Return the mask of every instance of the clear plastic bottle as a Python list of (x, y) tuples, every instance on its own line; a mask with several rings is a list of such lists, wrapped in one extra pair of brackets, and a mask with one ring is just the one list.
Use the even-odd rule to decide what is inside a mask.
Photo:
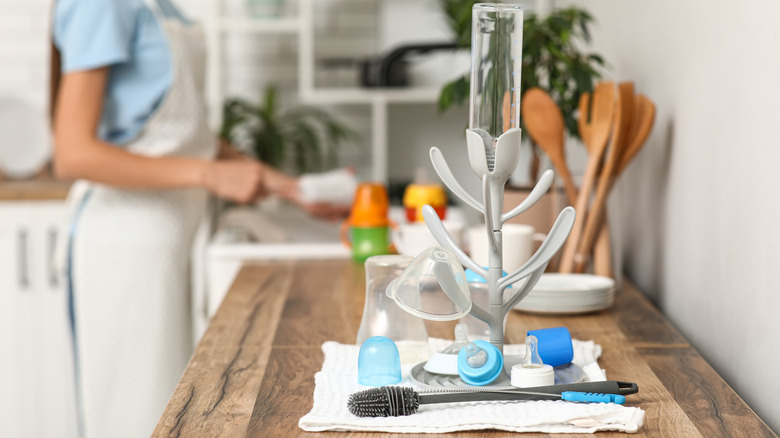
[(470, 95), (469, 128), (485, 130), (495, 143), (499, 136), (509, 129), (519, 127), (522, 55), (523, 11), (522, 6), (510, 4), (478, 4), (473, 7), (472, 22), (472, 61)]
[(366, 296), (362, 319), (356, 340), (357, 345), (361, 345), (365, 340), (374, 336), (384, 336), (393, 340), (398, 348), (402, 365), (415, 364), (426, 360), (430, 355), (427, 332), (423, 320), (406, 312), (397, 305), (395, 301), (387, 296), (385, 292), (389, 283), (399, 277), (401, 273), (412, 261), (412, 257), (397, 255), (370, 256), (365, 262), (366, 282)]

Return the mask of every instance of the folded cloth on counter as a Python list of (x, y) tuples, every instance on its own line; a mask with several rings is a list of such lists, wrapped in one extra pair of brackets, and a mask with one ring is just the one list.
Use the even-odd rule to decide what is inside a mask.
[[(312, 410), (299, 420), (299, 427), (306, 431), (370, 431), (400, 433), (441, 433), (472, 430), (495, 429), (516, 432), (568, 433), (592, 433), (600, 431), (618, 431), (634, 433), (642, 426), (645, 414), (641, 408), (612, 404), (596, 403), (574, 403), (562, 401), (536, 401), (510, 402), (502, 401), (432, 404), (421, 405), (420, 410), (413, 415), (398, 417), (356, 417), (347, 410), (347, 401), (350, 394), (367, 389), (358, 383), (357, 365), (359, 346), (327, 342), (322, 347), (325, 357), (322, 370), (315, 375), (314, 401)], [(582, 367), (585, 374), (585, 381), (605, 380), (605, 375), (596, 362), (601, 353), (601, 347), (591, 341), (586, 342), (574, 340), (574, 362)], [(409, 377), (410, 367), (406, 367), (403, 380), (399, 385), (429, 390)], [(439, 339), (431, 339), (432, 351), (437, 351), (452, 342)], [(524, 345), (505, 345), (505, 354), (516, 354), (523, 351)]]

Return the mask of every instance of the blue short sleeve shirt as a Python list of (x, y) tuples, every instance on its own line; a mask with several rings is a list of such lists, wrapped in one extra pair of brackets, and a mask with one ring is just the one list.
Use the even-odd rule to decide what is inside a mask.
[(145, 124), (160, 104), (172, 80), (172, 61), (164, 33), (153, 12), (142, 0), (57, 0), (54, 16), (54, 40), (61, 54), (63, 74), (67, 73), (109, 67), (109, 75), (98, 136), (105, 141), (117, 144), (126, 144), (139, 135)]

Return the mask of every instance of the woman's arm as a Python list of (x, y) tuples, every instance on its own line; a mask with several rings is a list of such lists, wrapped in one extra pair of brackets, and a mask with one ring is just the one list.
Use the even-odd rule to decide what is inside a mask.
[(241, 202), (251, 202), (263, 195), (263, 166), (251, 160), (225, 160), (211, 161), (195, 158), (173, 157), (148, 157), (135, 154), (116, 146), (100, 141), (97, 137), (97, 133), (108, 75), (108, 67), (93, 70), (68, 73), (63, 76), (58, 95), (54, 121), (54, 168), (59, 177), (67, 179), (83, 179), (124, 188), (168, 188), (203, 187), (217, 195)]
[(69, 73), (63, 76), (54, 117), (54, 169), (59, 177), (67, 179), (79, 178), (119, 187), (144, 189), (188, 187), (204, 187), (217, 195), (241, 202), (252, 202), (262, 194), (263, 169), (259, 164), (249, 161), (211, 161), (194, 158), (172, 157), (148, 157), (135, 154), (114, 145), (100, 141), (97, 137), (97, 130), (100, 120), (109, 67), (99, 69)]

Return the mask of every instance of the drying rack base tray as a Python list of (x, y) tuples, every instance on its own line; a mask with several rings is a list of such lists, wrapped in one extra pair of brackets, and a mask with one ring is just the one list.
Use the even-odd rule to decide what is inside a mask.
[[(478, 387), (469, 385), (464, 382), (457, 376), (431, 373), (424, 369), (426, 362), (421, 362), (414, 366), (410, 373), (411, 379), (422, 385), (433, 388), (467, 388), (474, 389)], [(573, 363), (554, 367), (555, 384), (568, 384), (581, 382), (584, 378), (584, 374), (580, 366)], [(521, 363), (523, 356), (519, 355), (506, 355), (504, 366), (505, 372), (494, 381), (483, 387), (489, 389), (518, 389), (512, 385), (511, 387), (509, 374), (513, 365)]]

